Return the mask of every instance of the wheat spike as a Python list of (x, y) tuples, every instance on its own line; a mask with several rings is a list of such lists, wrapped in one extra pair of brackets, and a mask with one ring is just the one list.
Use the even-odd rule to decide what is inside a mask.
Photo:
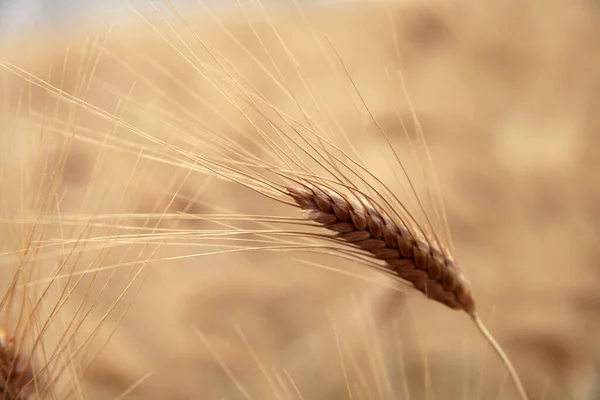
[(445, 305), (450, 308), (467, 312), (477, 328), (481, 332), (505, 365), (522, 399), (527, 400), (528, 397), (517, 373), (506, 354), (487, 329), (476, 312), (475, 301), (471, 292), (470, 284), (449, 253), (439, 242), (427, 239), (403, 222), (396, 221), (360, 193), (343, 194), (326, 186), (318, 186), (304, 182), (299, 182), (298, 188), (287, 187), (288, 194), (300, 208), (306, 211), (309, 219), (336, 233), (334, 238), (341, 242), (356, 246), (382, 261), (395, 274), (431, 299)]
[(406, 224), (394, 220), (365, 197), (356, 195), (354, 199), (345, 196), (330, 188), (325, 187), (319, 188), (313, 185), (303, 183), (299, 188), (288, 188), (288, 193), (301, 208), (307, 211), (309, 219), (318, 223), (330, 230), (337, 232), (335, 239), (357, 246), (379, 260), (383, 261), (387, 267), (405, 281), (410, 283), (429, 298), (457, 310), (461, 310), (471, 313), (475, 313), (475, 303), (471, 293), (470, 285), (450, 255), (437, 242), (419, 237)]
[(14, 338), (10, 337), (3, 329), (0, 329), (0, 392), (2, 399), (13, 400), (26, 399), (31, 393), (31, 387), (27, 385), (32, 381), (34, 376), (30, 364), (24, 362), (19, 354), (18, 348)]

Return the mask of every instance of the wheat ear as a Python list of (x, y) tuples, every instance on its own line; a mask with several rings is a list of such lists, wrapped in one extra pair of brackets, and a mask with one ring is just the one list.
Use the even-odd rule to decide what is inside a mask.
[(35, 378), (29, 362), (24, 362), (20, 354), (18, 346), (14, 338), (10, 337), (3, 329), (0, 329), (0, 397), (7, 400), (19, 400), (27, 398), (31, 393), (31, 388), (26, 386)]
[(404, 224), (394, 220), (382, 211), (378, 210), (368, 199), (363, 196), (350, 199), (329, 188), (318, 188), (314, 185), (304, 184), (298, 188), (288, 188), (288, 193), (301, 208), (307, 211), (308, 218), (321, 224), (327, 229), (337, 232), (336, 238), (361, 248), (379, 260), (383, 261), (387, 267), (428, 297), (453, 309), (463, 310), (469, 313), (475, 313), (475, 303), (468, 282), (449, 255), (437, 243), (420, 238), (416, 238), (416, 234)]
[(508, 357), (477, 315), (475, 303), (469, 283), (448, 252), (437, 242), (423, 237), (405, 223), (392, 218), (368, 199), (360, 194), (344, 195), (330, 187), (307, 183), (300, 181), (298, 187), (287, 187), (288, 194), (300, 208), (306, 211), (309, 219), (336, 233), (333, 238), (340, 242), (358, 247), (384, 263), (389, 270), (431, 299), (452, 309), (465, 311), (472, 319), (478, 329), (484, 336), (506, 367), (522, 400), (528, 399), (521, 381)]

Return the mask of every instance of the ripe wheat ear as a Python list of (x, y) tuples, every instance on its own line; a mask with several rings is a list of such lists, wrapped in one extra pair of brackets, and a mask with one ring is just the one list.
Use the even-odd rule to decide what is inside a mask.
[(0, 394), (3, 400), (17, 400), (26, 398), (32, 393), (32, 388), (27, 386), (34, 378), (34, 375), (30, 363), (24, 360), (20, 354), (20, 350), (14, 338), (9, 336), (3, 329), (0, 329)]
[(484, 325), (476, 312), (476, 306), (469, 283), (448, 252), (436, 241), (418, 236), (418, 232), (401, 222), (395, 221), (366, 197), (359, 194), (344, 195), (329, 187), (300, 182), (296, 188), (288, 187), (286, 192), (307, 214), (307, 218), (336, 233), (334, 237), (337, 241), (358, 247), (384, 263), (389, 270), (429, 298), (452, 309), (465, 311), (504, 363), (522, 399), (527, 400), (528, 396), (515, 369), (506, 354)]
[(289, 195), (295, 200), (299, 207), (307, 211), (308, 218), (323, 225), (327, 229), (337, 232), (336, 239), (356, 246), (364, 250), (377, 259), (383, 261), (388, 268), (428, 297), (453, 309), (463, 310), (469, 313), (475, 313), (475, 303), (468, 283), (464, 276), (448, 253), (435, 242), (421, 238), (416, 238), (416, 234), (404, 224), (395, 221), (363, 196), (352, 199), (347, 198), (331, 188), (318, 188), (313, 185), (305, 184), (297, 188), (288, 188)]

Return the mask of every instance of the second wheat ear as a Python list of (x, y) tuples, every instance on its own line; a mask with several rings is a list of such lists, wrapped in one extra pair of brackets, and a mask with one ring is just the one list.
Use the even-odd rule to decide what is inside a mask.
[(287, 193), (301, 209), (305, 210), (309, 219), (336, 233), (332, 238), (340, 243), (357, 247), (363, 250), (375, 259), (383, 262), (386, 268), (429, 298), (452, 309), (465, 311), (470, 317), (505, 365), (522, 399), (527, 400), (527, 395), (516, 371), (505, 353), (484, 325), (476, 312), (476, 305), (467, 279), (448, 252), (439, 243), (420, 236), (417, 232), (406, 224), (392, 218), (365, 197), (354, 194), (345, 195), (329, 187), (301, 182), (297, 187), (286, 187)]
[(34, 379), (34, 376), (29, 363), (24, 363), (18, 352), (17, 346), (14, 338), (9, 337), (6, 331), (0, 328), (0, 398), (4, 400), (20, 400), (28, 398), (31, 393), (31, 388), (26, 386)]

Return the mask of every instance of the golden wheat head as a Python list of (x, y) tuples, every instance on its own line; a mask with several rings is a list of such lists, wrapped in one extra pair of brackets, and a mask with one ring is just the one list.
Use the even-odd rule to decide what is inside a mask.
[(0, 392), (2, 400), (19, 400), (27, 398), (32, 394), (32, 387), (29, 385), (34, 378), (32, 367), (29, 362), (25, 361), (20, 354), (20, 350), (16, 342), (15, 338), (9, 336), (6, 331), (0, 328)]
[(378, 208), (364, 195), (355, 194), (354, 199), (345, 196), (330, 188), (324, 187), (318, 188), (314, 185), (305, 184), (297, 188), (288, 188), (289, 195), (296, 201), (299, 207), (307, 211), (307, 217), (328, 229), (337, 232), (335, 239), (354, 245), (367, 252), (377, 259), (383, 261), (387, 267), (405, 281), (410, 283), (429, 298), (453, 309), (461, 310), (471, 313), (475, 313), (475, 304), (469, 284), (448, 252), (434, 241), (416, 236), (416, 231), (403, 223), (395, 220)]

